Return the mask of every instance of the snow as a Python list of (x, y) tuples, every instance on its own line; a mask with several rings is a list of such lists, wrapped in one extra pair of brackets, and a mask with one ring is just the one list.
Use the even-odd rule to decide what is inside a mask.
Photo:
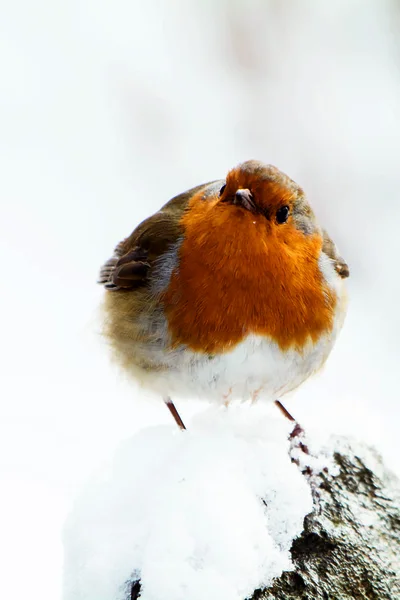
[(293, 427), (274, 406), (267, 408), (241, 405), (222, 409), (210, 409), (194, 418), (186, 431), (180, 431), (174, 424), (144, 429), (123, 443), (110, 463), (104, 466), (81, 494), (67, 522), (65, 536), (65, 600), (122, 600), (128, 597), (126, 582), (142, 577), (142, 600), (239, 600), (250, 596), (256, 588), (267, 586), (273, 578), (292, 567), (289, 551), (293, 540), (302, 532), (304, 516), (312, 510), (311, 492), (306, 479), (290, 458), (288, 434)]

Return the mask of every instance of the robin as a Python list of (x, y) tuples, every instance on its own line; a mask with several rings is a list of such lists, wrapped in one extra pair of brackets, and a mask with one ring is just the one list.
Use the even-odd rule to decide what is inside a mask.
[(130, 236), (117, 245), (113, 257), (101, 268), (100, 281), (105, 287), (105, 332), (119, 362), (143, 384), (161, 395), (181, 429), (183, 424), (171, 398), (190, 396), (227, 404), (233, 399), (274, 400), (295, 389), (325, 363), (343, 323), (346, 311), (346, 295), (344, 281), (349, 275), (349, 269), (327, 232), (320, 227), (301, 187), (277, 168), (251, 159), (232, 169), (225, 179), (203, 184), (175, 197), (137, 227)]

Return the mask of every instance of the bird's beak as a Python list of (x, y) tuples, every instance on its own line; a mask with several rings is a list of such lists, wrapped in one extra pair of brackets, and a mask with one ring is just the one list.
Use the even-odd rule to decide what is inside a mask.
[(238, 189), (235, 194), (232, 203), (235, 205), (240, 206), (254, 213), (256, 209), (254, 202), (253, 196), (249, 189)]

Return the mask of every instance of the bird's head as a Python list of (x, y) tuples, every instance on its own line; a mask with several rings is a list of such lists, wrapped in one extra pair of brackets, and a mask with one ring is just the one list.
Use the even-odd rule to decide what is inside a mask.
[(240, 164), (229, 172), (225, 181), (214, 182), (196, 194), (190, 203), (188, 211), (182, 220), (185, 230), (185, 237), (190, 238), (191, 254), (200, 256), (202, 262), (212, 263), (214, 268), (229, 257), (229, 264), (223, 268), (226, 273), (230, 268), (236, 273), (250, 269), (254, 273), (257, 269), (262, 270), (264, 282), (266, 274), (271, 278), (282, 278), (283, 262), (289, 262), (292, 268), (296, 268), (296, 262), (312, 255), (314, 260), (318, 260), (322, 244), (322, 231), (301, 187), (276, 167), (254, 160), (250, 160)]
[(229, 216), (245, 219), (242, 225), (258, 224), (264, 226), (265, 233), (278, 233), (283, 239), (294, 228), (306, 234), (312, 234), (319, 229), (313, 212), (300, 186), (277, 168), (258, 161), (251, 160), (240, 164), (229, 172), (225, 182), (219, 190), (219, 203), (229, 208)]

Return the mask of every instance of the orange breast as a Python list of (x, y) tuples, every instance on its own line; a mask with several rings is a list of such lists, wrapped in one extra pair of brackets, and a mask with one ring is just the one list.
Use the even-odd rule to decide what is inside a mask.
[(186, 234), (180, 249), (179, 266), (172, 275), (169, 286), (162, 298), (174, 346), (184, 344), (193, 350), (212, 354), (227, 351), (251, 333), (270, 336), (283, 350), (291, 346), (301, 348), (308, 339), (317, 340), (321, 334), (332, 329), (336, 294), (328, 287), (319, 270), (318, 259), (322, 244), (321, 235), (307, 236), (297, 230), (290, 221), (284, 226), (273, 225), (262, 216), (215, 201), (203, 201), (199, 195), (191, 200), (190, 209), (181, 220)]

